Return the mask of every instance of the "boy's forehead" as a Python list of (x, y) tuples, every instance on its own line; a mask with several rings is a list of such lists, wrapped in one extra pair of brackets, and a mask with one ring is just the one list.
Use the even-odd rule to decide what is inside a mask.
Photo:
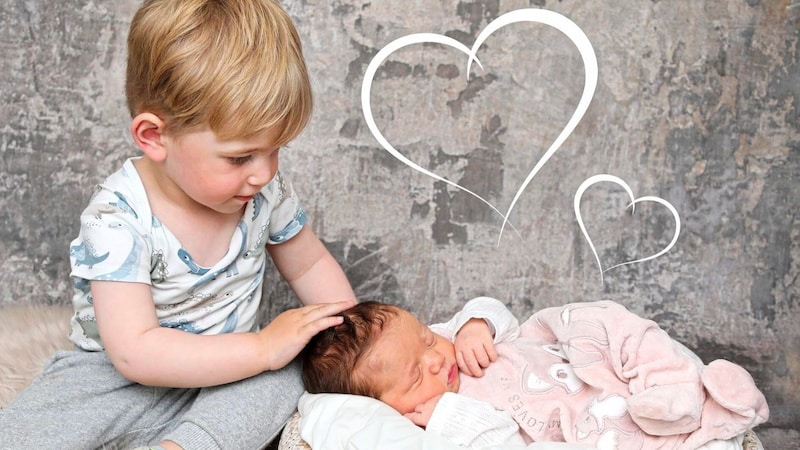
[(207, 126), (198, 127), (169, 134), (171, 138), (177, 141), (187, 141), (199, 139), (214, 143), (218, 147), (228, 147), (234, 150), (243, 147), (274, 147), (282, 130), (277, 127), (268, 128), (241, 136), (227, 136), (211, 129)]

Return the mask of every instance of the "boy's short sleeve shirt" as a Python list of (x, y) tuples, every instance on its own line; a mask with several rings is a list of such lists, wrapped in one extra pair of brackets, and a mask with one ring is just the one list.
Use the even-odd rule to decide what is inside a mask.
[(266, 264), (265, 245), (284, 242), (296, 235), (306, 223), (306, 214), (295, 194), (288, 179), (279, 172), (248, 204), (229, 245), (227, 254), (214, 267), (200, 267), (173, 234), (152, 214), (145, 190), (131, 159), (101, 185), (81, 215), (80, 235), (69, 245), (74, 285), (72, 329), (70, 339), (84, 350), (102, 350), (103, 346), (98, 334), (89, 283), (92, 279), (149, 284), (160, 325), (199, 334), (251, 331), (256, 327), (255, 319), (261, 296), (263, 277)]

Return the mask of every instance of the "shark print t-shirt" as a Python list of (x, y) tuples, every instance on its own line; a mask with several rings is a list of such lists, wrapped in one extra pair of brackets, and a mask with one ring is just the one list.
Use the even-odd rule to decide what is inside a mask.
[(281, 243), (295, 236), (306, 223), (306, 214), (295, 194), (289, 180), (279, 172), (248, 204), (229, 245), (226, 255), (214, 267), (203, 267), (196, 264), (174, 235), (152, 214), (144, 187), (133, 164), (134, 159), (128, 159), (121, 169), (103, 182), (81, 215), (80, 235), (70, 244), (70, 256), (74, 286), (73, 305), (76, 313), (72, 316), (70, 339), (80, 348), (91, 351), (103, 350), (97, 327), (90, 288), (91, 280), (145, 283), (150, 285), (160, 325), (199, 334), (215, 334), (255, 330), (255, 318), (260, 301), (266, 260), (265, 245)]

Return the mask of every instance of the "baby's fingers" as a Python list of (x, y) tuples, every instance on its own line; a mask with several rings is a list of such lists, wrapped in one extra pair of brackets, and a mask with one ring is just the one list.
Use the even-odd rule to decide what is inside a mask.
[(484, 367), (487, 367), (489, 362), (490, 363), (496, 361), (498, 356), (493, 342), (489, 342), (484, 348), (489, 361), (488, 362)]
[(456, 353), (457, 364), (460, 370), (466, 373), (471, 376), (476, 377), (481, 377), (483, 374), (482, 368), (476, 359), (473, 353), (468, 351), (468, 352), (460, 351)]
[(475, 351), (474, 353), (474, 357), (477, 363), (482, 368), (489, 367), (487, 366), (491, 363), (490, 356), (484, 351)]
[(423, 427), (427, 426), (428, 421), (429, 421), (434, 409), (442, 395), (438, 395), (422, 403), (417, 404), (414, 410), (403, 415), (417, 425)]
[(415, 425), (420, 426), (425, 426), (428, 424), (424, 422), (423, 417), (421, 413), (417, 411), (413, 411), (415, 412), (411, 412), (404, 414), (404, 418), (405, 417), (414, 423)]

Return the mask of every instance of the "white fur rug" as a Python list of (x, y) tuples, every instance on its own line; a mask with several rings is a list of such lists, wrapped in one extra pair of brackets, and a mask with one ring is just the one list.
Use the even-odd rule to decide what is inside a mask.
[(23, 388), (29, 384), (31, 379), (41, 371), (44, 364), (57, 350), (71, 348), (72, 344), (68, 341), (69, 321), (72, 311), (71, 306), (11, 305), (0, 307), (0, 408), (4, 407)]

